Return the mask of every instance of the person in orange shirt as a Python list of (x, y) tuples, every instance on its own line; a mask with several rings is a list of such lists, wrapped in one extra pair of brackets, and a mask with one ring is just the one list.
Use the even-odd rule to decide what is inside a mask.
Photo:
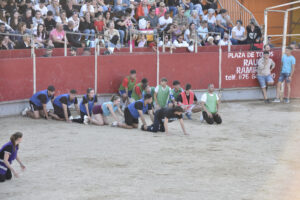
[(147, 0), (143, 0), (139, 5), (137, 8), (137, 18), (139, 18), (143, 16), (147, 16), (149, 13), (149, 9), (150, 11), (151, 6), (149, 5)]

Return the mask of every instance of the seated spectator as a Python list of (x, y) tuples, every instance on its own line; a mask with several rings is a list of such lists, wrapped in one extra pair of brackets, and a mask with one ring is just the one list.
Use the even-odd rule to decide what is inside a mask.
[(180, 0), (169, 0), (167, 1), (168, 7), (170, 12), (172, 12), (172, 15), (173, 17), (177, 15), (178, 12), (177, 7), (181, 6), (180, 5)]
[(193, 10), (193, 2), (192, 4), (191, 0), (181, 0), (181, 4), (180, 5), (183, 9), (184, 10)]
[(59, 16), (60, 18), (60, 14), (61, 8), (60, 10), (59, 0), (51, 0), (51, 5), (50, 3), (47, 7), (49, 13), (50, 10), (53, 14), (53, 17), (55, 21)]
[(70, 18), (73, 14), (75, 9), (73, 4), (73, 0), (67, 0), (65, 5), (63, 5), (63, 10), (67, 11), (66, 12), (67, 19), (68, 18)]
[(216, 18), (216, 25), (217, 23), (216, 31), (220, 33), (221, 33), (221, 38), (223, 38), (224, 33), (226, 30), (229, 34), (231, 32), (231, 28), (230, 26), (232, 23), (228, 14), (227, 10), (225, 9), (221, 9), (219, 13)]
[(202, 16), (204, 16), (202, 4), (201, 5), (202, 0), (192, 0), (193, 7), (194, 8), (192, 9), (197, 11), (197, 15)]
[(53, 47), (51, 46), (47, 46), (45, 52), (46, 53), (42, 56), (45, 57), (52, 57), (53, 49)]
[[(64, 46), (64, 37), (65, 33), (63, 29), (63, 25), (61, 23), (57, 23), (56, 26), (56, 28), (51, 31), (50, 34), (50, 38), (53, 42), (53, 44), (55, 47), (56, 48), (63, 48)], [(66, 39), (66, 43), (68, 44), (68, 42)]]
[(211, 32), (215, 32), (216, 30), (216, 23), (215, 10), (210, 8), (209, 10), (208, 8), (208, 14), (203, 17), (203, 21), (204, 20), (208, 22), (208, 31)]
[(34, 12), (36, 11), (34, 10), (32, 5), (33, 5), (31, 0), (25, 0), (25, 4), (20, 4), (19, 9), (20, 10), (18, 10), (20, 14), (24, 16), (27, 10), (31, 10), (32, 14), (36, 14)]
[(130, 3), (130, 1), (128, 0), (114, 0), (114, 11), (116, 12), (120, 11), (124, 11), (125, 9), (129, 7)]
[(65, 26), (66, 25), (68, 24), (68, 19), (66, 13), (66, 11), (61, 11), (60, 14), (61, 15), (56, 18), (56, 23), (60, 23)]
[(124, 43), (125, 34), (127, 33), (127, 29), (125, 19), (125, 13), (124, 15), (121, 11), (119, 18), (120, 16), (120, 19), (117, 19), (115, 22), (115, 30), (116, 28), (119, 32), (120, 38), (120, 42), (122, 46)]
[(120, 36), (118, 30), (115, 29), (114, 22), (110, 22), (108, 25), (108, 31), (107, 29), (104, 33), (104, 39), (106, 46), (106, 47), (110, 53), (113, 53), (114, 49), (117, 45), (118, 44), (120, 43)]
[(85, 47), (83, 50), (82, 56), (90, 56), (91, 54), (91, 49), (89, 47)]
[[(15, 32), (15, 34), (19, 34), (23, 35), (26, 34), (26, 24), (24, 22), (20, 22), (18, 25), (18, 28)], [(13, 39), (14, 37), (13, 41), (16, 42), (22, 42), (23, 38), (23, 36), (14, 36)]]
[(38, 10), (37, 12), (36, 10), (35, 17), (34, 16), (32, 20), (33, 22), (33, 29), (35, 29), (36, 31), (38, 24), (44, 24), (44, 20), (43, 19), (40, 11)]
[[(5, 24), (0, 22), (0, 33), (4, 33), (8, 32), (6, 29)], [(4, 36), (5, 35), (0, 34), (0, 40), (3, 40)]]
[(21, 20), (21, 16), (20, 16), (18, 11), (14, 11), (13, 14), (9, 19), (9, 23), (10, 27), (14, 30), (17, 30), (18, 25)]
[(262, 34), (260, 29), (257, 25), (256, 26), (254, 22), (250, 22), (250, 24), (248, 25), (246, 29), (247, 31), (247, 43), (249, 44), (260, 43), (260, 38), (261, 40)]
[(96, 16), (96, 20), (95, 18), (94, 25), (95, 29), (97, 32), (98, 33), (103, 33), (105, 24), (104, 23), (103, 14), (101, 13), (97, 13)]
[(47, 46), (46, 44), (47, 38), (48, 40), (48, 35), (45, 28), (43, 24), (39, 24), (37, 28), (37, 29), (34, 34), (35, 36), (35, 46), (39, 48), (44, 48), (42, 47)]
[(147, 45), (147, 41), (146, 36), (142, 34), (142, 35), (139, 36), (137, 40), (138, 47), (146, 47)]
[(188, 20), (187, 16), (183, 15), (185, 14), (185, 10), (183, 8), (179, 8), (178, 11), (178, 16), (177, 14), (174, 18), (174, 20), (181, 30), (185, 30), (188, 26)]
[(6, 29), (10, 31), (14, 31), (13, 30), (8, 24), (6, 16), (6, 10), (2, 9), (1, 11), (0, 9), (0, 23), (6, 24), (5, 25)]
[(207, 43), (206, 41), (205, 46), (215, 46), (214, 39), (214, 37), (210, 36), (207, 38)]
[(89, 13), (90, 15), (90, 16), (94, 17), (94, 15), (95, 11), (93, 6), (92, 4), (92, 0), (86, 0), (85, 2), (87, 3), (83, 4), (80, 10), (80, 14), (79, 15), (80, 17), (84, 17), (85, 15), (85, 13)]
[(176, 23), (175, 23), (171, 25), (169, 31), (168, 29), (167, 34), (170, 34), (171, 36), (171, 40), (173, 43), (175, 39), (176, 40), (178, 36), (179, 36), (183, 34), (183, 32), (180, 28)]
[(104, 20), (103, 18), (104, 24), (104, 31), (108, 29), (107, 24), (108, 26), (109, 22), (114, 21), (112, 19), (112, 15), (110, 11), (108, 11), (104, 13)]
[(97, 0), (96, 3), (98, 7), (98, 12), (104, 13), (105, 12), (109, 10), (109, 6), (111, 6), (103, 0)]
[(241, 44), (245, 44), (247, 38), (245, 29), (242, 25), (242, 21), (241, 20), (237, 20), (236, 25), (237, 26), (233, 27), (232, 32), (232, 36), (231, 41), (233, 45)]
[(70, 55), (73, 56), (77, 56), (77, 48), (75, 47), (71, 47), (70, 50)]
[(297, 46), (297, 42), (296, 41), (292, 41), (290, 45), (289, 46), (293, 49), (291, 50), (296, 50)]
[(52, 11), (48, 11), (47, 14), (47, 16), (45, 20), (44, 19), (44, 24), (46, 28), (46, 31), (50, 32), (50, 31), (56, 27), (56, 22), (53, 18), (53, 14)]
[(144, 16), (144, 17), (148, 15), (149, 13), (149, 11), (151, 7), (152, 6), (148, 5), (148, 1), (146, 0), (142, 0), (142, 1), (137, 8), (137, 17), (139, 18)]
[(176, 40), (175, 39), (173, 43), (174, 47), (189, 47), (189, 45), (184, 39), (184, 35), (180, 35)]
[(160, 40), (158, 44), (158, 47), (162, 47), (164, 45), (166, 47), (171, 47), (172, 45), (170, 38), (170, 36), (169, 35), (165, 35), (164, 37), (164, 41)]
[(0, 38), (0, 50), (7, 50), (14, 49), (14, 45), (15, 45), (9, 38), (9, 36), (5, 36), (1, 35), (4, 36)]
[(16, 44), (16, 49), (30, 49), (31, 47), (31, 40), (29, 35), (28, 34), (24, 34), (26, 35), (23, 35), (22, 40), (19, 40)]
[(164, 16), (160, 17), (159, 20), (159, 26), (162, 31), (166, 29), (166, 27), (170, 24), (172, 24), (173, 20), (170, 16), (170, 13), (169, 12), (165, 12)]
[(73, 21), (74, 23), (74, 29), (72, 29), (76, 32), (78, 32), (80, 23), (80, 20), (78, 16), (78, 13), (74, 11), (72, 16), (67, 20), (69, 21)]
[(223, 37), (224, 38), (219, 41), (218, 45), (223, 46), (232, 45), (232, 44), (229, 38), (229, 34), (226, 32), (225, 32)]
[(196, 30), (200, 25), (200, 19), (197, 11), (196, 10), (192, 10), (194, 11), (191, 11), (191, 15), (188, 19), (188, 22), (189, 24), (194, 23), (196, 27)]
[[(90, 14), (89, 12), (86, 12), (84, 18), (80, 20), (80, 24), (79, 29), (80, 31), (86, 34), (85, 37), (85, 39), (86, 41), (90, 39), (90, 40), (94, 40), (95, 36), (94, 35), (95, 35), (95, 31), (93, 22), (91, 21)], [(89, 34), (90, 34), (94, 36), (89, 36)]]
[(184, 38), (187, 43), (195, 42), (196, 40), (197, 35), (196, 32), (196, 28), (194, 23), (191, 23), (189, 26), (189, 28), (185, 30), (184, 34)]
[(200, 27), (197, 29), (197, 32), (199, 37), (203, 42), (206, 41), (206, 40), (208, 36), (208, 24), (206, 20), (203, 20), (201, 23)]
[(155, 13), (158, 17), (164, 16), (164, 15), (167, 10), (164, 2), (160, 2), (159, 7), (156, 8)]
[(79, 35), (71, 34), (70, 33), (74, 33), (73, 28), (74, 30), (74, 23), (73, 21), (69, 21), (68, 24), (68, 25), (65, 29), (65, 31), (70, 32), (69, 34), (67, 32), (66, 38), (67, 36), (67, 40), (71, 46), (77, 47), (81, 47), (82, 46), (80, 42), (80, 37), (77, 36)]
[(155, 8), (153, 7), (151, 7), (149, 11), (149, 13), (146, 18), (146, 21), (149, 22), (149, 27), (146, 28), (149, 29), (157, 29), (159, 27), (158, 23), (159, 19), (158, 15), (157, 17), (155, 13)]
[(45, 5), (45, 0), (39, 0), (39, 3), (34, 6), (34, 10), (36, 11), (40, 11), (40, 12), (42, 16), (46, 16), (46, 15), (48, 11), (47, 7)]
[(32, 11), (31, 9), (27, 9), (25, 15), (22, 20), (22, 21), (26, 23), (26, 27), (27, 29), (31, 29), (33, 28), (33, 24)]

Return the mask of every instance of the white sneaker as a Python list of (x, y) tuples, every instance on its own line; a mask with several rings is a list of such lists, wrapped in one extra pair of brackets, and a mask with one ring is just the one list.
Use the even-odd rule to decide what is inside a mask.
[(22, 116), (26, 116), (27, 115), (27, 111), (31, 110), (29, 109), (31, 108), (27, 107), (21, 112)]
[(117, 127), (118, 126), (118, 122), (116, 121), (115, 121), (110, 125), (113, 127)]
[(276, 98), (271, 102), (276, 103), (280, 103), (280, 99), (278, 98)]
[(200, 122), (203, 122), (204, 120), (202, 113), (200, 115)]
[(70, 116), (69, 119), (70, 120), (72, 121), (74, 119), (73, 116)]
[(80, 119), (82, 117), (79, 115), (75, 116), (74, 115), (73, 119)]
[(84, 119), (83, 123), (86, 125), (87, 125), (89, 120), (87, 115), (84, 115)]

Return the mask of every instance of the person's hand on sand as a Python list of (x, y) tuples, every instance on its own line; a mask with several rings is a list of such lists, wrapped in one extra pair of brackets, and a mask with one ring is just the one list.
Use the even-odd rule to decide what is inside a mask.
[(212, 113), (208, 112), (207, 113), (209, 118), (212, 118), (213, 117)]
[(12, 172), (15, 177), (18, 178), (19, 178), (18, 172), (17, 174), (14, 170)]
[(22, 164), (20, 164), (22, 171), (25, 171), (26, 169), (26, 167)]

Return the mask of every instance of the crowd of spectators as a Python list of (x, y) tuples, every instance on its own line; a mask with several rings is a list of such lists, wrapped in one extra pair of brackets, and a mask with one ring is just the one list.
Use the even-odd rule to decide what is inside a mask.
[[(53, 47), (58, 48), (63, 47), (65, 42), (70, 47), (94, 47), (96, 37), (99, 41), (101, 46), (106, 47), (110, 52), (117, 48), (129, 46), (131, 40), (133, 47), (160, 46), (164, 45), (172, 47), (189, 47), (197, 42), (198, 46), (217, 45), (260, 43), (262, 40), (262, 34), (261, 29), (253, 20), (245, 27), (240, 19), (234, 25), (225, 9), (218, 9), (217, 0), (195, 0), (76, 0), (0, 0), (0, 33), (9, 33), (17, 35), (0, 35), (0, 49), (21, 49), (34, 47), (39, 48)], [(133, 30), (147, 31), (151, 35), (144, 35)], [(154, 38), (154, 34), (159, 36), (160, 40), (157, 45)]]

